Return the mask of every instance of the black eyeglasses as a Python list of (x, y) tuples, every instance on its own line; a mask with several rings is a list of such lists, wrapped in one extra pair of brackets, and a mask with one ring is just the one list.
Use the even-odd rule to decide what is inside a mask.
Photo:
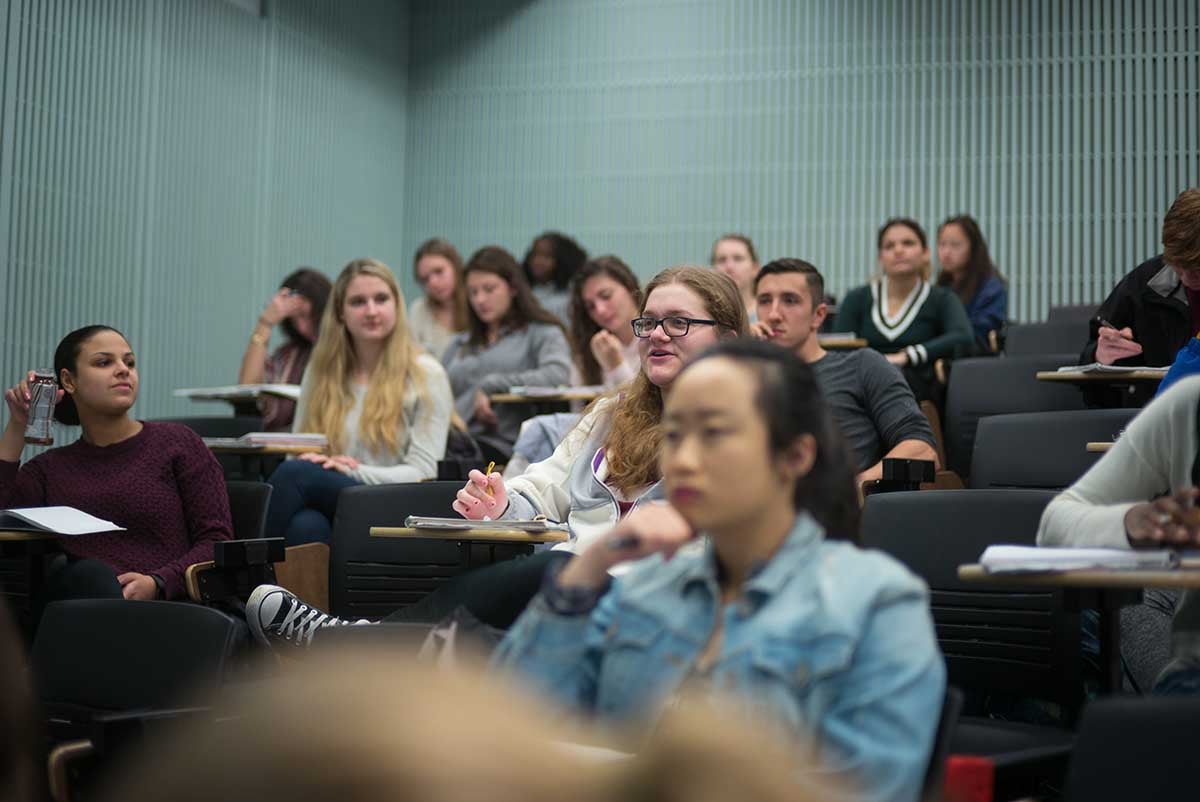
[(687, 335), (691, 325), (717, 325), (716, 320), (692, 318), (677, 316), (672, 316), (659, 319), (651, 317), (640, 317), (631, 321), (634, 334), (639, 338), (648, 338), (660, 324), (668, 336), (675, 337), (682, 337)]

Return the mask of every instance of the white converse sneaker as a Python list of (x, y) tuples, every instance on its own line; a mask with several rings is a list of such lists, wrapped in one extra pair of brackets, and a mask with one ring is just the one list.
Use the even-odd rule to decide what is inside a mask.
[(310, 645), (316, 631), (325, 627), (346, 626), (370, 623), (364, 619), (352, 622), (335, 617), (311, 607), (287, 590), (276, 585), (260, 585), (253, 591), (246, 605), (246, 617), (251, 631), (259, 642), (270, 647), (285, 644), (306, 649)]

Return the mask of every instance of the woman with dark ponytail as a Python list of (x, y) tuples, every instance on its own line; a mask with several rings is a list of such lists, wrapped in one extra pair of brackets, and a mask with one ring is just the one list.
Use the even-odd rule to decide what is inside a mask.
[[(667, 502), (642, 505), (571, 560), (550, 565), (539, 594), (504, 639), (494, 660), (566, 706), (621, 727), (634, 723), (653, 728), (656, 717), (688, 686), (740, 697), (746, 709), (774, 717), (800, 750), (812, 749), (823, 766), (868, 800), (917, 800), (929, 757), (945, 686), (945, 669), (935, 641), (925, 585), (889, 556), (856, 548), (858, 516), (853, 469), (809, 366), (793, 354), (765, 341), (733, 340), (716, 345), (682, 370), (664, 404), (660, 465)], [(615, 579), (611, 568), (632, 558), (642, 562)]]
[(83, 427), (78, 441), (47, 451), (20, 465), (30, 401), (29, 377), (4, 392), (9, 417), (0, 439), (0, 507), (71, 506), (122, 527), (124, 531), (64, 537), (61, 543), (67, 559), (49, 574), (41, 603), (68, 598), (173, 599), (184, 595), (183, 575), (188, 565), (212, 559), (214, 541), (232, 538), (230, 511), (220, 466), (199, 437), (183, 425), (137, 421), (129, 413), (137, 398), (139, 379), (133, 350), (120, 331), (96, 324), (69, 333), (57, 347), (54, 358), (54, 374), (59, 387), (54, 416), (60, 423)]

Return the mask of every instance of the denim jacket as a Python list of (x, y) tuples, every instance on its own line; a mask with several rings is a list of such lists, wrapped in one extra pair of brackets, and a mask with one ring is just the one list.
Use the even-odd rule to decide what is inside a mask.
[(506, 636), (493, 661), (564, 704), (611, 722), (652, 724), (656, 714), (688, 678), (713, 633), (716, 615), (723, 615), (723, 639), (707, 678), (709, 688), (731, 697), (742, 710), (777, 721), (792, 735), (812, 739), (816, 760), (871, 800), (917, 800), (945, 694), (945, 668), (935, 639), (925, 585), (889, 556), (824, 539), (820, 525), (803, 513), (776, 554), (744, 584), (741, 599), (722, 608), (712, 545), (691, 554), (678, 553), (670, 562), (651, 557), (618, 579), (589, 615), (557, 615), (539, 595)]

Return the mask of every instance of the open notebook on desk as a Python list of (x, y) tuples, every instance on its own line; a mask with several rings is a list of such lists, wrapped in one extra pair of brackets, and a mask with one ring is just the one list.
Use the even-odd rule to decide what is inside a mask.
[(17, 508), (0, 511), (0, 530), (39, 532), (45, 532), (67, 536), (74, 536), (101, 532), (126, 531), (123, 527), (68, 506), (46, 506), (48, 507)]
[(1142, 373), (1159, 373), (1165, 376), (1170, 367), (1126, 366), (1107, 365), (1095, 362), (1084, 365), (1074, 365), (1064, 366), (1057, 369), (1057, 373), (1072, 374), (1108, 374), (1119, 375), (1137, 372)]
[(326, 435), (315, 433), (265, 432), (253, 432), (237, 437), (207, 437), (202, 439), (210, 447), (255, 447), (278, 446), (311, 448), (315, 451), (321, 451), (328, 447), (328, 440)]
[(1180, 560), (1179, 554), (1171, 550), (1137, 550), (1090, 548), (1055, 548), (1006, 545), (993, 545), (986, 548), (980, 559), (980, 564), (984, 571), (990, 574), (1072, 571), (1094, 569), (1123, 570), (1163, 570), (1178, 567)]
[(515, 385), (510, 388), (509, 393), (534, 399), (539, 398), (552, 398), (564, 395), (573, 394), (583, 395), (590, 394), (598, 395), (603, 394), (605, 388), (601, 385), (569, 386), (564, 385), (560, 386)]

